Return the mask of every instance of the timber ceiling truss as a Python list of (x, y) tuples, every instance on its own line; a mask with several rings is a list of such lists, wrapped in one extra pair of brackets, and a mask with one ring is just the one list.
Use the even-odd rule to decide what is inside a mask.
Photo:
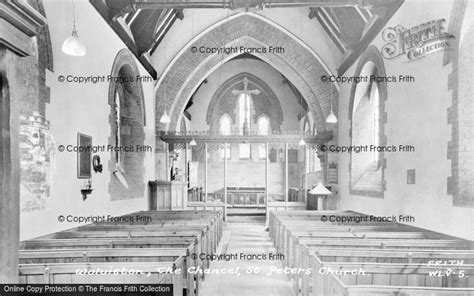
[(260, 0), (90, 0), (90, 2), (141, 63), (154, 79), (157, 79), (157, 73), (151, 62), (150, 57), (161, 42), (176, 20), (184, 18), (183, 9), (225, 9), (249, 11), (285, 7), (309, 7), (308, 17), (318, 21), (343, 55), (342, 61), (338, 68), (338, 75), (342, 75), (357, 59), (405, 0)]

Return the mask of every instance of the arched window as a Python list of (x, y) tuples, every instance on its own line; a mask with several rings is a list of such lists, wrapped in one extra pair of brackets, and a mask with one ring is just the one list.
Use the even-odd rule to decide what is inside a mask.
[[(219, 131), (220, 136), (221, 135), (225, 135), (226, 136), (231, 135), (231, 122), (230, 117), (226, 114), (222, 116), (220, 120)], [(229, 144), (225, 144), (225, 148), (221, 149), (221, 158), (223, 159), (226, 155), (229, 160), (231, 156), (230, 150), (230, 146)]]
[(145, 154), (131, 151), (123, 147), (138, 147), (138, 145), (144, 145), (145, 135), (144, 131), (145, 121), (145, 109), (142, 85), (140, 81), (129, 81), (128, 77), (135, 77), (139, 71), (137, 67), (132, 53), (123, 48), (117, 55), (112, 67), (111, 76), (121, 78), (116, 80), (111, 81), (109, 87), (108, 100), (110, 107), (110, 114), (109, 118), (110, 130), (110, 135), (108, 143), (114, 149), (110, 149), (110, 159), (108, 168), (111, 175), (109, 183), (109, 192), (112, 200), (120, 200), (136, 198), (140, 198), (144, 196), (144, 173)]
[[(383, 197), (384, 185), (384, 168), (383, 164), (384, 154), (383, 150), (377, 149), (385, 144), (384, 127), (385, 119), (380, 115), (384, 114), (384, 104), (387, 94), (386, 82), (370, 81), (364, 81), (354, 84), (351, 93), (350, 117), (351, 121), (351, 144), (358, 149), (357, 152), (351, 153), (350, 174), (350, 188), (352, 194), (376, 197)], [(385, 77), (385, 73), (383, 61), (378, 50), (374, 47), (370, 47), (363, 55), (356, 70), (355, 76), (370, 77), (374, 76)]]
[[(114, 115), (113, 113), (114, 121), (114, 130), (113, 134), (115, 143), (115, 147), (122, 147), (122, 134), (121, 130), (122, 124), (121, 107), (122, 109), (121, 99), (123, 102), (123, 94), (120, 93), (120, 89), (119, 85), (116, 89), (114, 99), (113, 107)], [(121, 151), (121, 149), (115, 149), (114, 153), (114, 157), (117, 168), (118, 166), (122, 171), (124, 168), (124, 155)]]
[[(250, 96), (246, 94), (241, 94), (239, 98), (239, 130), (242, 135), (248, 135), (250, 130)], [(239, 144), (239, 159), (250, 159), (250, 144), (244, 144)]]
[[(379, 92), (378, 87), (376, 82), (371, 82), (364, 86), (360, 85), (363, 90), (357, 95), (361, 96), (356, 101), (357, 105), (354, 104), (352, 128), (353, 133), (352, 144), (358, 146), (358, 145), (372, 147), (376, 147), (380, 146), (380, 132)], [(363, 151), (359, 153), (360, 155), (353, 157), (354, 161), (354, 175), (356, 179), (362, 176), (365, 172), (377, 170), (380, 166), (380, 153), (378, 149), (367, 149), (367, 151)]]
[[(261, 116), (258, 120), (258, 134), (261, 135), (265, 135), (263, 136), (269, 135), (270, 130), (270, 126), (268, 118), (265, 116)], [(265, 144), (261, 144), (259, 147), (259, 158), (261, 159), (265, 159), (267, 156), (266, 148)]]
[[(376, 83), (372, 83), (370, 89), (370, 100), (372, 101), (371, 108), (372, 108), (371, 113), (371, 131), (372, 145), (376, 147), (380, 146), (379, 128), (380, 118), (379, 113), (380, 115), (379, 108), (379, 94), (378, 87)], [(380, 153), (375, 149), (372, 153), (372, 160), (375, 165), (379, 168), (380, 164)]]
[(241, 94), (239, 98), (239, 130), (241, 134), (244, 134), (248, 133), (250, 126), (250, 99), (249, 95), (245, 94)]

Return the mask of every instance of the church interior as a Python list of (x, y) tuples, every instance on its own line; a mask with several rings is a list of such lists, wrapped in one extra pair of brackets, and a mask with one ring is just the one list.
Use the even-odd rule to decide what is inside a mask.
[[(460, 0), (8, 0), (0, 3), (0, 284), (162, 284), (172, 290), (147, 295), (474, 295), (474, 106), (473, 97), (474, 1)], [(111, 264), (123, 270), (143, 270), (149, 274), (106, 274), (93, 271), (110, 269)]]

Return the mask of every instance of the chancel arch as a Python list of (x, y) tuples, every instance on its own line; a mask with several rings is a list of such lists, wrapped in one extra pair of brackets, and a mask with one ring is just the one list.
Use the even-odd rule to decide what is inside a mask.
[[(228, 54), (223, 57), (216, 54), (194, 53), (189, 49), (194, 46), (198, 47), (204, 45), (218, 48), (223, 47), (242, 46), (250, 48), (255, 48), (272, 45), (276, 39), (288, 45), (291, 49), (282, 54), (264, 53), (250, 53), (254, 56), (269, 64), (286, 77), (298, 90), (307, 102), (314, 115), (318, 131), (322, 132), (327, 130), (325, 119), (330, 111), (331, 88), (329, 83), (321, 82), (321, 75), (331, 75), (316, 54), (307, 47), (295, 36), (263, 17), (252, 13), (238, 14), (216, 24), (198, 36), (180, 51), (159, 79), (155, 93), (158, 104), (156, 105), (157, 123), (157, 131), (168, 130), (177, 130), (177, 124), (189, 99), (204, 79), (226, 62), (236, 57), (239, 53)], [(171, 123), (165, 124), (159, 122), (159, 117), (165, 110), (171, 116)], [(337, 87), (332, 88), (333, 97), (337, 97)], [(337, 112), (337, 102), (333, 102), (334, 112)], [(234, 32), (228, 35), (227, 32)]]
[(144, 145), (144, 128), (146, 121), (144, 109), (144, 100), (141, 82), (130, 79), (139, 76), (139, 71), (132, 54), (128, 50), (124, 49), (118, 52), (112, 67), (111, 77), (116, 77), (110, 84), (108, 93), (110, 109), (109, 124), (110, 122), (110, 130), (109, 145), (116, 148), (111, 150), (109, 165), (110, 177), (109, 190), (112, 200), (121, 200), (142, 197), (144, 190), (144, 154), (130, 150), (126, 151), (121, 147), (136, 147), (140, 145)]

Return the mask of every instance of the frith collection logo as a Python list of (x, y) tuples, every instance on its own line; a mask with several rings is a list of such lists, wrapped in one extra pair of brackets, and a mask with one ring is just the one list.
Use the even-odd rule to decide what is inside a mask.
[(400, 25), (386, 28), (382, 33), (382, 39), (388, 43), (381, 47), (381, 52), (384, 58), (388, 59), (392, 59), (401, 55), (406, 55), (409, 61), (416, 60), (432, 53), (447, 49), (451, 47), (450, 40), (454, 36), (446, 32), (444, 27), (445, 19), (437, 19), (406, 29)]

